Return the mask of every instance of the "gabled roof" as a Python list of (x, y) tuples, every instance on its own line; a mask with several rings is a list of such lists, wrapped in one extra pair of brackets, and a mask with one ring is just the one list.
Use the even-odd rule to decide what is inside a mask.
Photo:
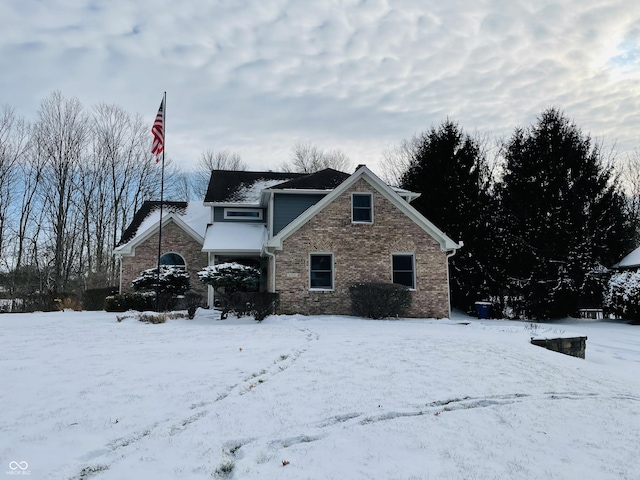
[(398, 194), (365, 166), (361, 166), (351, 176), (313, 206), (308, 209), (265, 244), (267, 248), (281, 249), (283, 241), (344, 192), (360, 179), (363, 178), (382, 195), (393, 204), (439, 243), (442, 251), (455, 250), (463, 246), (454, 241), (421, 214)]
[(212, 170), (209, 184), (204, 201), (206, 203), (238, 203), (253, 204), (258, 203), (262, 190), (287, 181), (305, 176), (306, 174), (277, 172), (256, 172), (244, 171)]
[[(140, 208), (135, 214), (131, 222), (124, 232), (117, 246), (123, 245), (134, 238), (143, 223), (153, 212), (157, 211), (159, 216), (160, 205), (160, 201), (145, 201)], [(163, 204), (163, 214), (175, 213), (182, 215), (186, 212), (187, 202), (165, 201)], [(157, 222), (157, 217), (155, 221)]]
[[(204, 242), (205, 233), (211, 217), (211, 208), (200, 202), (169, 202), (163, 202), (162, 226), (173, 221), (188, 234), (200, 243)], [(146, 201), (135, 215), (131, 223), (127, 228), (113, 253), (117, 255), (129, 256), (134, 254), (135, 247), (157, 232), (160, 224), (160, 201)]]
[(332, 190), (346, 180), (350, 175), (346, 173), (329, 168), (314, 173), (305, 175), (276, 185), (271, 189), (293, 189), (316, 190)]

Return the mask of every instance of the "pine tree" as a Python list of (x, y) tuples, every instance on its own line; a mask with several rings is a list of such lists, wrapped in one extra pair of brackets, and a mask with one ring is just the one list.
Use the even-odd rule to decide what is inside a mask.
[(486, 295), (488, 278), (485, 266), (490, 241), (488, 216), (491, 209), (492, 198), (490, 194), (487, 160), (480, 141), (465, 133), (457, 123), (448, 120), (406, 143), (411, 148), (411, 159), (408, 169), (401, 178), (401, 187), (421, 193), (420, 197), (411, 204), (455, 241), (463, 241), (464, 245), (450, 261), (450, 280), (452, 305), (465, 310), (471, 309), (475, 301), (480, 300)]
[(543, 112), (536, 124), (528, 129), (518, 128), (505, 145), (505, 167), (503, 179), (497, 188), (500, 204), (500, 211), (494, 261), (502, 273), (509, 303), (515, 316), (544, 319), (564, 316), (575, 312), (581, 300), (590, 295), (599, 297), (593, 286), (594, 273), (611, 264), (624, 252), (631, 238), (631, 233), (625, 212), (623, 198), (614, 183), (612, 168), (605, 164), (600, 146), (595, 144), (558, 110), (551, 108)]

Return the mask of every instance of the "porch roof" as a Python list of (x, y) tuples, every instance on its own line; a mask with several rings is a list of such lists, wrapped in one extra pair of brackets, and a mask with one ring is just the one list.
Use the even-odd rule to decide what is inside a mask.
[(215, 252), (260, 253), (261, 249), (268, 239), (267, 226), (263, 224), (232, 222), (217, 222), (208, 226), (205, 234), (205, 238), (202, 250), (206, 252)]

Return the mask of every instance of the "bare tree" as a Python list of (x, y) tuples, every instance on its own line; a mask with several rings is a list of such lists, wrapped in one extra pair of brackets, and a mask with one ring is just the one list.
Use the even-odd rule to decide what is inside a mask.
[(193, 176), (192, 184), (193, 193), (196, 198), (202, 199), (205, 197), (211, 175), (211, 170), (231, 170), (242, 171), (246, 170), (247, 166), (238, 153), (222, 150), (218, 151), (208, 150), (202, 153), (198, 160)]
[(415, 134), (413, 137), (404, 140), (399, 144), (388, 149), (383, 152), (383, 157), (380, 162), (380, 166), (382, 171), (382, 177), (385, 182), (390, 185), (396, 186), (400, 185), (403, 175), (408, 171), (411, 164), (416, 155), (421, 143), (421, 137)]
[(7, 244), (16, 212), (14, 201), (14, 196), (19, 195), (20, 189), (18, 184), (20, 176), (19, 171), (20, 163), (24, 158), (28, 142), (28, 126), (24, 120), (16, 116), (13, 108), (7, 105), (0, 110), (0, 269), (10, 269), (15, 262), (15, 258), (9, 258)]
[[(116, 263), (111, 253), (125, 229), (144, 200), (159, 198), (160, 170), (158, 165), (150, 159), (150, 142), (149, 129), (140, 115), (132, 116), (117, 105), (98, 104), (93, 108), (91, 169), (98, 181), (86, 183), (87, 192), (85, 198), (87, 206), (86, 210), (90, 221), (86, 225), (90, 232), (95, 231), (100, 238), (95, 238), (94, 255), (97, 261), (89, 266), (89, 279), (94, 279), (88, 286), (93, 287), (95, 282), (113, 284), (117, 275)], [(92, 188), (101, 201), (92, 201)]]
[(618, 170), (627, 201), (627, 210), (631, 221), (636, 227), (636, 242), (640, 240), (640, 149), (625, 158), (618, 167)]
[(37, 120), (34, 126), (34, 148), (44, 161), (45, 176), (43, 177), (45, 202), (49, 215), (46, 221), (51, 228), (49, 241), (53, 252), (52, 267), (52, 290), (64, 291), (69, 287), (76, 244), (77, 228), (74, 209), (78, 203), (78, 186), (79, 166), (86, 154), (86, 148), (89, 132), (88, 118), (84, 112), (79, 100), (75, 98), (65, 99), (60, 92), (54, 92), (51, 96), (42, 101)]
[(313, 173), (326, 168), (330, 168), (341, 171), (349, 171), (352, 167), (352, 162), (341, 150), (331, 150), (325, 151), (316, 146), (309, 143), (296, 143), (292, 149), (289, 160), (282, 162), (279, 167), (283, 172)]

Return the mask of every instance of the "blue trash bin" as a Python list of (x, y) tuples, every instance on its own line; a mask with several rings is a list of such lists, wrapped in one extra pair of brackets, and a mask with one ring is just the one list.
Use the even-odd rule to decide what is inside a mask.
[(483, 301), (479, 302), (475, 302), (475, 308), (477, 316), (480, 319), (487, 319), (490, 317), (490, 313), (491, 307), (492, 306), (491, 302), (486, 302)]

